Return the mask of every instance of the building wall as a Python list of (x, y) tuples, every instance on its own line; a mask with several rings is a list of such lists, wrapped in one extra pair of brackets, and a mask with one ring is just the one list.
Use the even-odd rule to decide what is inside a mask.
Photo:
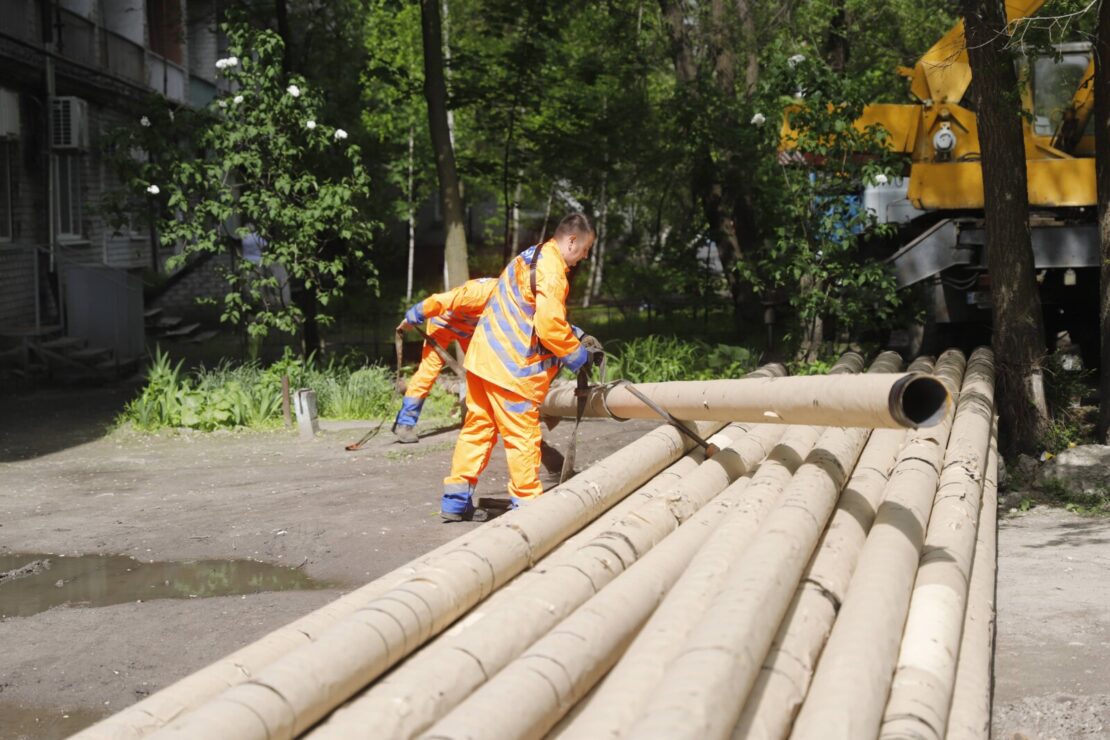
[(168, 314), (180, 316), (190, 319), (218, 319), (221, 308), (204, 305), (197, 301), (202, 298), (219, 298), (228, 292), (228, 284), (220, 269), (229, 267), (229, 256), (216, 254), (198, 267), (187, 272), (169, 288), (151, 302), (152, 307), (163, 308)]
[[(88, 103), (89, 146), (79, 154), (81, 216), (80, 239), (57, 240), (51, 249), (48, 222), (47, 173), (51, 160), (46, 125), (46, 68), (50, 54), (43, 42), (36, 0), (0, 0), (0, 88), (18, 93), (22, 133), (8, 144), (18, 151), (13, 168), (13, 240), (0, 244), (0, 328), (33, 324), (36, 312), (36, 286), (40, 318), (45, 324), (61, 321), (66, 268), (74, 265), (103, 264), (137, 273), (153, 265), (151, 237), (141, 218), (135, 218), (136, 228), (112, 228), (101, 209), (104, 195), (121, 186), (109, 162), (108, 142), (110, 131), (122, 125), (133, 125), (143, 100), (153, 92), (161, 92), (174, 100), (186, 103), (194, 92), (204, 93), (190, 104), (204, 105), (214, 90), (214, 62), (220, 46), (216, 33), (214, 0), (61, 0), (61, 51), (53, 56), (57, 96), (77, 96)], [(153, 31), (164, 47), (170, 30), (182, 49), (171, 56), (182, 64), (170, 64), (150, 50), (150, 19), (165, 18), (173, 28)], [(217, 289), (211, 275), (183, 279), (180, 293)], [(159, 247), (158, 264), (163, 264), (165, 255)]]

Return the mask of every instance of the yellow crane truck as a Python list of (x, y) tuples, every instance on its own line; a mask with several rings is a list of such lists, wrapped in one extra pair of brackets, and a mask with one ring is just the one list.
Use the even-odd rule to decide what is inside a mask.
[[(881, 123), (891, 135), (890, 146), (909, 158), (909, 175), (886, 184), (867, 187), (862, 200), (881, 222), (899, 224), (900, 241), (888, 261), (901, 288), (920, 290), (928, 313), (927, 333), (938, 342), (983, 341), (990, 327), (990, 278), (986, 264), (982, 174), (975, 112), (963, 103), (972, 80), (962, 22), (953, 27), (911, 67), (898, 70), (909, 79), (913, 104), (874, 104), (866, 107), (857, 126)], [(1098, 250), (1094, 139), (1088, 125), (1093, 111), (1093, 60), (1090, 43), (1059, 44), (1053, 54), (1023, 55), (1019, 77), (1022, 82), (1023, 122), (1033, 249), (1049, 342), (1065, 329), (1080, 346), (1088, 367), (1098, 362)], [(1046, 0), (1010, 0), (1005, 4), (1011, 25), (1034, 14)]]

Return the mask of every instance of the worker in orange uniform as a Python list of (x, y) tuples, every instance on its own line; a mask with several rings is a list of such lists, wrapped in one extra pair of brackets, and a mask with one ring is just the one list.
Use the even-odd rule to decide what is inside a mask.
[(509, 492), (514, 507), (537, 497), (544, 491), (538, 477), (541, 437), (539, 409), (561, 364), (575, 373), (602, 352), (600, 342), (567, 323), (566, 302), (569, 291), (567, 271), (589, 255), (596, 234), (586, 215), (573, 213), (561, 220), (552, 239), (525, 250), (511, 261), (497, 281), (496, 289), (480, 319), (464, 363), (467, 374), (467, 416), (455, 447), (450, 475), (445, 479), (440, 515), (447, 521), (464, 520), (473, 512), (473, 494), (479, 476), (485, 468), (499, 434), (503, 440), (510, 474)]
[(428, 337), (423, 345), (421, 363), (409, 382), (393, 430), (400, 443), (419, 442), (415, 430), (424, 402), (444, 365), (443, 359), (431, 344), (433, 342), (443, 349), (447, 349), (452, 341), (457, 341), (465, 354), (480, 317), (497, 285), (495, 278), (478, 278), (467, 282), (455, 289), (433, 295), (411, 307), (397, 328), (398, 333), (412, 326), (423, 326)]

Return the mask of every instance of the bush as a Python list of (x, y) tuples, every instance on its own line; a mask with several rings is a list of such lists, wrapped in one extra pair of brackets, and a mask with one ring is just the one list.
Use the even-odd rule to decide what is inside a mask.
[(1061, 354), (1057, 353), (1047, 357), (1044, 367), (1046, 399), (1051, 418), (1042, 431), (1041, 443), (1045, 450), (1054, 454), (1070, 447), (1094, 441), (1094, 425), (1088, 417), (1090, 410), (1081, 405), (1084, 397), (1089, 392), (1094, 373), (1087, 370), (1068, 369)]
[(608, 374), (610, 378), (621, 378), (634, 382), (662, 382), (676, 380), (696, 380), (718, 378), (738, 377), (754, 369), (759, 358), (747, 348), (722, 344), (714, 346), (697, 340), (689, 341), (673, 337), (651, 335), (614, 344), (617, 352), (608, 354)]
[[(350, 356), (339, 360), (333, 359), (322, 367), (313, 356), (303, 360), (288, 351), (282, 359), (265, 368), (254, 362), (237, 365), (224, 362), (212, 369), (200, 368), (190, 373), (182, 372), (182, 362), (174, 363), (159, 348), (147, 373), (147, 381), (138, 397), (129, 402), (119, 417), (121, 423), (129, 422), (137, 428), (150, 431), (162, 428), (184, 427), (207, 431), (219, 428), (245, 427), (258, 429), (278, 426), (281, 420), (281, 377), (288, 374), (291, 389), (310, 388), (316, 391), (318, 413), (322, 418), (343, 419), (389, 419), (395, 414), (399, 403), (394, 387), (392, 373), (385, 367), (366, 364), (365, 358)], [(454, 408), (453, 396), (435, 387), (427, 402), (425, 417), (447, 417)]]

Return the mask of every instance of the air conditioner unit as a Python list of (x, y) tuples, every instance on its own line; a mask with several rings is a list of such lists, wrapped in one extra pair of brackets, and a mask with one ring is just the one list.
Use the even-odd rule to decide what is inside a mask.
[(75, 149), (82, 150), (88, 148), (88, 106), (85, 100), (71, 96), (52, 97), (52, 127), (51, 144), (54, 149)]
[(0, 139), (7, 138), (19, 138), (21, 131), (20, 120), (19, 97), (17, 93), (0, 88)]

